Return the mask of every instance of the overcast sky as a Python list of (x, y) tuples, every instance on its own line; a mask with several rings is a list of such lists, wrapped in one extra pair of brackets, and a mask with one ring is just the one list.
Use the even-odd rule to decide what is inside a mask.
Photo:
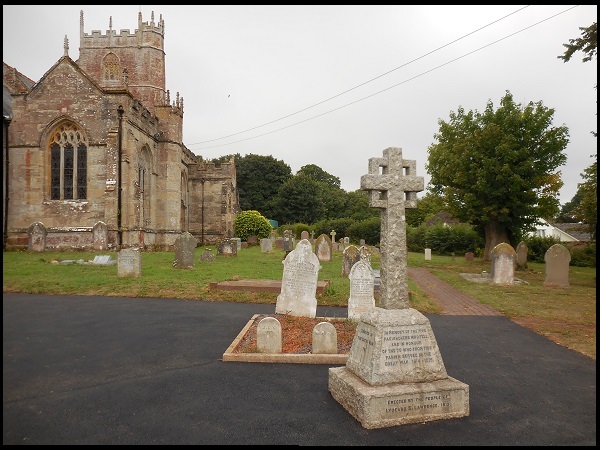
[(111, 15), (114, 30), (136, 30), (139, 10), (144, 22), (150, 21), (151, 12), (165, 20), (166, 86), (174, 100), (177, 91), (184, 99), (184, 145), (205, 159), (236, 153), (271, 156), (288, 164), (295, 174), (303, 165), (314, 164), (341, 180), (341, 187), (349, 192), (360, 188), (360, 177), (368, 172), (368, 158), (381, 156), (386, 147), (401, 147), (404, 158), (417, 161), (417, 175), (424, 177), (426, 187), (431, 177), (425, 172), (429, 146), (434, 143), (440, 120), (448, 120), (450, 112), (459, 109), (483, 111), (490, 100), (497, 110), (506, 91), (510, 91), (517, 103), (540, 102), (555, 110), (553, 126), (567, 125), (570, 136), (566, 164), (560, 168), (564, 184), (559, 199), (562, 205), (573, 198), (583, 170), (592, 164), (598, 141), (589, 133), (597, 130), (597, 61), (584, 63), (580, 51), (567, 64), (556, 57), (565, 53), (562, 44), (581, 36), (580, 27), (587, 27), (597, 20), (597, 5), (546, 5), (452, 5), (362, 5), (354, 6), (292, 5), (167, 6), (107, 5), (76, 6), (58, 5), (3, 5), (3, 61), (37, 82), (63, 54), (64, 36), (68, 36), (72, 60), (78, 59), (80, 10), (84, 10), (84, 33), (99, 29), (105, 35)]

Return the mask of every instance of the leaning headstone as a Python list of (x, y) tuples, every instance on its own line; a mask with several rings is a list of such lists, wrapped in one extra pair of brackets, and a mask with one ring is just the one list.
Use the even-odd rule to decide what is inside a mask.
[(468, 261), (474, 261), (474, 253), (472, 252), (466, 252), (465, 255), (465, 260)]
[(175, 255), (173, 263), (173, 267), (185, 269), (194, 268), (195, 264), (195, 250), (198, 242), (196, 238), (188, 232), (185, 232), (176, 238), (174, 245), (174, 251)]
[(39, 222), (34, 222), (29, 226), (28, 231), (28, 251), (39, 252), (45, 251), (46, 245), (46, 241), (47, 231), (43, 223)]
[(402, 160), (402, 149), (390, 148), (383, 151), (383, 158), (369, 158), (369, 174), (361, 177), (361, 189), (369, 191), (369, 205), (381, 209), (380, 307), (374, 307), (360, 317), (346, 365), (329, 369), (329, 392), (366, 429), (380, 428), (411, 423), (421, 423), (436, 420), (469, 416), (469, 385), (448, 376), (429, 320), (422, 314), (409, 306), (405, 207), (416, 207), (416, 193), (424, 189), (424, 178), (415, 176), (417, 162)]
[(516, 249), (516, 268), (519, 269), (523, 269), (527, 268), (528, 247), (527, 246), (526, 242), (522, 241), (518, 244), (518, 245)]
[(334, 325), (329, 322), (319, 322), (314, 328), (312, 334), (312, 354), (338, 354), (337, 343), (337, 332)]
[(104, 222), (100, 221), (94, 225), (92, 229), (92, 233), (93, 249), (97, 251), (103, 251), (108, 249), (108, 226)]
[(260, 240), (260, 244), (261, 252), (264, 253), (269, 253), (273, 251), (272, 243), (271, 239), (267, 238), (264, 238)]
[(361, 316), (375, 306), (374, 292), (375, 284), (375, 277), (371, 266), (367, 258), (362, 258), (352, 266), (349, 274), (350, 286), (350, 297), (348, 300), (348, 318), (354, 320), (359, 320)]
[(315, 242), (315, 252), (320, 262), (321, 261), (326, 261), (328, 262), (332, 260), (332, 247), (330, 237), (322, 233)]
[(318, 273), (321, 268), (319, 260), (312, 250), (312, 246), (308, 240), (304, 239), (299, 241), (295, 249), (288, 254), (283, 261), (284, 268), (281, 286), (281, 291), (277, 298), (275, 314), (283, 314), (295, 316), (300, 316), (312, 318), (316, 317), (316, 310), (317, 304), (316, 293), (318, 278)]
[(491, 268), (490, 270), (491, 284), (498, 285), (514, 285), (514, 272), (516, 261), (516, 253), (513, 247), (507, 243), (500, 243), (494, 247), (491, 253)]
[(560, 244), (554, 244), (546, 251), (544, 259), (545, 261), (545, 279), (543, 285), (550, 287), (569, 287), (569, 265), (571, 258), (568, 248)]
[(429, 248), (425, 248), (424, 251), (425, 252), (424, 255), (425, 260), (431, 260), (431, 249)]
[(217, 250), (217, 256), (237, 257), (237, 242), (232, 239), (225, 239), (218, 245)]
[(342, 263), (342, 276), (348, 276), (354, 264), (361, 260), (359, 249), (353, 245), (349, 245), (343, 250)]
[(257, 349), (259, 353), (282, 353), (282, 334), (281, 323), (275, 317), (265, 317), (257, 324)]
[(139, 248), (123, 248), (117, 254), (117, 277), (140, 277), (142, 270), (141, 252), (140, 252)]

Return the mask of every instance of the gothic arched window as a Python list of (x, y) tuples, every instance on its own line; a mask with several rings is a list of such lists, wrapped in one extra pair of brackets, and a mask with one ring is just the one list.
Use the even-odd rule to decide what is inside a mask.
[(50, 158), (50, 196), (51, 200), (83, 199), (87, 198), (87, 141), (83, 132), (78, 126), (72, 123), (63, 123), (51, 135), (49, 144)]

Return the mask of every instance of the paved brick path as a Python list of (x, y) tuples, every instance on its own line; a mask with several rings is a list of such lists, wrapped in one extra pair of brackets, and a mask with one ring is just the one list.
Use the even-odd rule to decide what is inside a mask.
[(440, 304), (443, 315), (460, 315), (467, 316), (471, 315), (494, 316), (502, 316), (502, 314), (490, 307), (481, 303), (476, 299), (455, 288), (448, 283), (431, 274), (428, 269), (422, 268), (408, 268), (408, 276), (424, 291)]

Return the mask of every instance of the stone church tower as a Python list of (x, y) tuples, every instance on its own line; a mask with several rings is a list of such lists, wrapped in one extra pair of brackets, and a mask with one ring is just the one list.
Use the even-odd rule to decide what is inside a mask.
[(164, 40), (165, 24), (161, 16), (156, 23), (153, 11), (150, 22), (143, 22), (140, 11), (135, 32), (112, 30), (112, 17), (105, 35), (95, 30), (90, 34), (84, 33), (84, 16), (81, 10), (80, 23), (79, 57), (75, 62), (69, 55), (69, 42), (65, 36), (63, 56), (36, 83), (7, 64), (3, 64), (4, 110), (3, 147), (4, 169), (4, 248), (37, 250), (74, 249), (104, 250), (135, 246), (147, 250), (171, 250), (178, 235), (187, 230), (202, 243), (213, 244), (233, 235), (233, 223), (239, 208), (234, 160), (215, 166), (194, 155), (183, 143), (184, 102), (178, 91), (173, 99), (166, 87)]

